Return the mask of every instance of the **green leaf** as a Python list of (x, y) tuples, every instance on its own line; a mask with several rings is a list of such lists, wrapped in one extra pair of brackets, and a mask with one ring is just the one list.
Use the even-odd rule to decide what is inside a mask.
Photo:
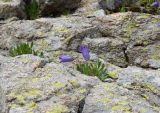
[(76, 69), (82, 73), (87, 75), (90, 76), (96, 76), (102, 81), (103, 81), (110, 76), (108, 76), (108, 71), (106, 69), (104, 64), (98, 60), (99, 61), (88, 63), (89, 62), (85, 63), (81, 63), (77, 64)]
[(21, 43), (16, 46), (17, 47), (12, 47), (9, 51), (10, 56), (14, 57), (19, 55), (26, 54), (33, 54), (37, 56), (41, 57), (45, 56), (43, 54), (43, 52), (34, 51), (32, 48), (33, 46), (33, 41), (31, 44), (27, 43)]

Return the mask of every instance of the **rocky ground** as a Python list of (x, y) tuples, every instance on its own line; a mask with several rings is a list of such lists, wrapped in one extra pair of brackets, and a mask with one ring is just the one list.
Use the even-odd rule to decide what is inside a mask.
[[(160, 113), (160, 16), (135, 12), (115, 13), (110, 15), (106, 15), (104, 10), (100, 4), (104, 0), (61, 0), (54, 2), (47, 0), (39, 0), (41, 18), (33, 20), (27, 20), (27, 16), (24, 11), (24, 9), (26, 2), (22, 0), (16, 0), (6, 1), (0, 0), (0, 113)], [(69, 54), (78, 59), (83, 60), (81, 54), (77, 52), (78, 48), (81, 44), (86, 44), (89, 48), (92, 61), (93, 60), (100, 58), (105, 64), (109, 73), (116, 76), (116, 79), (107, 79), (106, 82), (102, 82), (97, 78), (84, 75), (77, 71), (74, 67), (75, 62), (65, 63), (59, 63), (58, 57), (63, 53)], [(39, 50), (44, 52), (44, 59), (33, 55), (23, 55), (15, 57), (9, 57), (9, 49), (21, 42), (34, 42), (34, 49)], [(67, 9), (72, 11), (67, 15), (61, 15)], [(52, 13), (52, 17), (45, 17)]]

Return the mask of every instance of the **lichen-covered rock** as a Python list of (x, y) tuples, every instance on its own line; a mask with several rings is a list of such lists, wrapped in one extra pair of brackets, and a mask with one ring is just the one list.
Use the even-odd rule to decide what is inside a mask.
[(33, 41), (36, 49), (43, 51), (48, 54), (53, 51), (66, 50), (70, 50), (77, 51), (79, 46), (82, 44), (86, 44), (89, 48), (91, 53), (96, 53), (99, 57), (104, 59), (104, 60), (121, 67), (126, 67), (129, 65), (135, 65), (147, 68), (153, 68), (157, 69), (160, 68), (159, 58), (160, 48), (159, 50), (160, 34), (160, 26), (159, 28), (160, 18), (156, 16), (144, 14), (128, 12), (126, 13), (118, 13), (110, 15), (97, 17), (92, 17), (88, 18), (75, 16), (61, 17), (55, 19), (47, 18), (42, 18), (35, 20), (31, 21), (25, 20), (16, 21), (12, 21), (6, 24), (0, 26), (0, 48), (4, 49), (8, 49), (13, 46), (20, 42)]
[(115, 11), (120, 10), (120, 8), (124, 5), (128, 6), (131, 5), (133, 6), (137, 4), (135, 3), (139, 0), (124, 0), (126, 1), (122, 0), (101, 0), (99, 3), (101, 7), (105, 10)]
[(41, 15), (46, 16), (52, 15), (56, 15), (61, 14), (67, 11), (72, 11), (79, 7), (79, 6), (81, 2), (81, 0), (38, 0), (39, 5), (40, 9), (40, 11)]
[(0, 20), (3, 19), (5, 19), (13, 17), (17, 17), (21, 19), (26, 19), (25, 8), (25, 4), (23, 0), (0, 0)]
[(102, 17), (100, 16), (105, 16), (105, 11), (102, 9), (101, 8), (99, 2), (101, 0), (82, 0), (81, 6), (75, 11), (74, 15), (79, 15), (88, 17), (95, 16)]
[[(160, 71), (154, 70), (147, 70), (135, 67), (129, 67), (125, 69), (121, 69), (115, 68), (112, 67), (112, 71), (116, 71), (118, 78), (117, 82), (99, 84), (92, 89), (90, 93), (86, 98), (84, 108), (82, 113), (125, 113), (123, 112), (130, 113), (136, 113), (140, 112), (149, 113), (159, 113), (160, 109), (160, 100), (159, 96), (160, 92), (160, 82), (159, 84), (160, 76)], [(109, 68), (111, 67), (110, 65)]]
[(160, 51), (159, 47), (160, 41), (160, 26), (159, 28), (160, 18), (157, 17), (159, 16), (154, 16), (145, 14), (133, 13), (130, 12), (126, 13), (119, 13), (100, 18), (99, 20), (101, 23), (99, 26), (99, 31), (100, 29), (101, 36), (97, 37), (86, 37), (83, 41), (83, 43), (88, 44), (92, 52), (97, 53), (100, 57), (105, 58), (105, 60), (109, 61), (116, 65), (124, 67), (127, 65), (137, 65), (142, 67), (159, 68), (159, 56)]
[(0, 89), (1, 97), (4, 99), (0, 100), (0, 108), (1, 112), (8, 113), (27, 113), (31, 112), (38, 113), (51, 113), (49, 112), (56, 113), (76, 113), (80, 110), (84, 100), (90, 89), (100, 81), (97, 78), (85, 76), (74, 70), (60, 64), (52, 63), (48, 63), (44, 60), (40, 58), (30, 55), (23, 55), (13, 58), (9, 58), (1, 57), (0, 76)]

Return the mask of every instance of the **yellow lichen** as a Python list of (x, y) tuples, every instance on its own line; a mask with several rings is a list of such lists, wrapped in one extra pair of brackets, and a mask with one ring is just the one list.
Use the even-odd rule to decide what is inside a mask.
[(64, 113), (70, 110), (65, 106), (63, 105), (58, 104), (60, 105), (55, 105), (53, 108), (53, 110), (45, 112), (48, 113)]
[(25, 103), (25, 99), (24, 101), (25, 97), (22, 95), (17, 95), (16, 97), (19, 102), (21, 103)]
[(147, 19), (148, 17), (149, 16), (145, 14), (138, 17), (141, 19)]
[(9, 104), (9, 108), (10, 107), (13, 109), (19, 108), (20, 106), (16, 104)]
[(26, 104), (27, 110), (31, 111), (30, 112), (37, 108), (38, 107), (36, 103), (32, 101), (31, 102), (27, 102)]
[(67, 33), (69, 30), (66, 28), (56, 27), (55, 30), (56, 32), (63, 33)]
[(155, 60), (160, 60), (160, 53), (156, 53), (152, 55), (151, 58)]
[(159, 49), (160, 48), (160, 44), (155, 47)]
[(40, 47), (37, 49), (42, 50), (47, 49), (48, 50), (52, 49), (49, 45), (49, 43), (48, 42), (44, 40), (40, 40), (39, 45)]
[(127, 106), (120, 105), (116, 105), (112, 107), (112, 111), (120, 111), (129, 112), (129, 107)]
[(140, 95), (145, 98), (147, 100), (149, 100), (149, 96), (148, 96), (144, 94)]
[(52, 78), (53, 76), (54, 75), (47, 73), (49, 74), (46, 74), (44, 78), (47, 80)]
[(87, 90), (84, 88), (79, 88), (77, 89), (79, 93), (85, 93)]
[(113, 79), (117, 79), (118, 78), (117, 73), (112, 71), (113, 72), (108, 72), (108, 76)]
[(143, 106), (140, 110), (140, 113), (142, 113), (146, 112), (146, 110)]
[(58, 89), (62, 87), (62, 83), (60, 82), (56, 82), (51, 85), (55, 88), (59, 88)]
[(37, 82), (41, 79), (39, 78), (36, 77), (32, 78), (32, 80), (33, 84), (35, 82)]
[(128, 38), (126, 39), (130, 38), (131, 32), (132, 34), (132, 29), (137, 26), (136, 25), (135, 21), (132, 20), (130, 23), (129, 22), (126, 29), (126, 33), (124, 34), (124, 38)]
[(149, 50), (146, 46), (144, 49), (143, 47), (143, 51), (146, 52)]
[(97, 101), (100, 102), (104, 104), (106, 104), (112, 101), (110, 100), (112, 99), (107, 98), (103, 98)]
[(36, 89), (30, 89), (28, 90), (27, 90), (21, 93), (25, 96), (37, 96), (41, 94), (40, 90)]
[(30, 58), (26, 57), (25, 57), (22, 59), (23, 63), (27, 64), (30, 60)]
[(152, 32), (151, 30), (144, 30), (144, 32), (143, 30), (144, 34), (148, 34)]
[(76, 80), (70, 80), (68, 81), (74, 88), (78, 88), (79, 86), (79, 85)]
[(153, 92), (153, 93), (157, 93), (157, 89), (150, 83), (149, 83), (145, 85), (145, 89), (146, 88)]

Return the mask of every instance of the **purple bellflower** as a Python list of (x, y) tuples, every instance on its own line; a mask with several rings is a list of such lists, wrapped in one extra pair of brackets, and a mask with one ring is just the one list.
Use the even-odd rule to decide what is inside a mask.
[(61, 63), (68, 62), (72, 62), (74, 60), (72, 56), (66, 55), (61, 55), (59, 58)]
[(158, 0), (154, 0), (154, 2), (152, 4), (153, 7), (159, 7), (159, 5)]
[(83, 56), (83, 58), (87, 61), (90, 59), (89, 50), (87, 46), (85, 45), (81, 45), (79, 49), (79, 52), (81, 52)]

